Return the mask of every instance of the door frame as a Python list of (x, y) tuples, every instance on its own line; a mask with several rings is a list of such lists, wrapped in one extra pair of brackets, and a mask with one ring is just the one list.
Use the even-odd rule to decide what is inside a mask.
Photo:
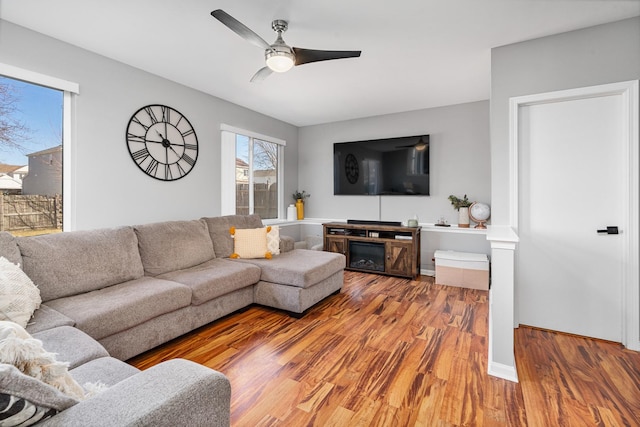
[[(623, 137), (627, 142), (624, 148), (627, 161), (622, 166), (624, 174), (629, 178), (625, 183), (624, 194), (629, 195), (623, 202), (625, 206), (625, 218), (622, 230), (624, 266), (622, 273), (622, 299), (620, 303), (622, 315), (622, 344), (630, 350), (640, 351), (640, 319), (639, 248), (640, 232), (639, 203), (640, 199), (639, 190), (639, 165), (640, 145), (639, 126), (640, 117), (639, 104), (639, 80), (629, 81), (529, 95), (511, 98), (509, 102), (509, 184), (510, 207), (509, 214), (510, 225), (517, 233), (519, 214), (519, 145), (519, 108), (533, 105), (596, 97), (617, 95), (622, 96), (624, 132)], [(519, 327), (517, 297), (514, 302), (514, 327)], [(516, 270), (519, 261), (516, 256)], [(517, 296), (517, 283), (515, 283), (515, 291)]]

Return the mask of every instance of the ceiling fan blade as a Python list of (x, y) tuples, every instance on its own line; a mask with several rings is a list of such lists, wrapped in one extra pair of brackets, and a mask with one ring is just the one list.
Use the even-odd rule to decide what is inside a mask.
[(262, 81), (267, 77), (272, 74), (273, 71), (269, 68), (265, 66), (256, 72), (252, 78), (251, 78), (250, 82), (255, 82), (257, 83)]
[(246, 26), (222, 10), (218, 9), (211, 12), (211, 15), (244, 39), (256, 46), (269, 51), (272, 47), (266, 41)]
[(292, 47), (296, 59), (295, 66), (314, 62), (355, 57), (360, 57), (362, 51), (337, 51), (319, 50), (307, 49)]

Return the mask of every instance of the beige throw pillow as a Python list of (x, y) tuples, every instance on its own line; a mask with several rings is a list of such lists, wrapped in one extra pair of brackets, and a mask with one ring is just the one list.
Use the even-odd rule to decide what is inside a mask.
[(230, 232), (234, 239), (234, 252), (231, 256), (231, 258), (243, 258), (247, 259), (258, 258), (271, 258), (271, 252), (269, 252), (267, 242), (267, 235), (271, 228), (272, 227), (267, 227), (252, 229), (237, 229), (233, 226), (230, 231)]
[(11, 321), (18, 324), (24, 328), (27, 324), (36, 309), (39, 308), (42, 301), (39, 290), (26, 274), (24, 273), (18, 265), (12, 263), (3, 257), (0, 257), (0, 320)]

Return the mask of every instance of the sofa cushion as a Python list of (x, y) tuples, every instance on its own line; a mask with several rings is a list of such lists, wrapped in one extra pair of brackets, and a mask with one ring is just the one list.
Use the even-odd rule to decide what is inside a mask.
[(63, 326), (56, 328), (50, 329), (33, 334), (33, 338), (40, 340), (45, 348), (49, 351), (56, 354), (57, 359), (68, 363), (68, 368), (72, 369), (90, 361), (91, 360), (109, 356), (108, 352), (101, 344), (79, 329), (69, 326)]
[(3, 230), (0, 234), (0, 256), (7, 258), (11, 262), (15, 264), (22, 265), (22, 259), (18, 245), (15, 236)]
[(70, 397), (55, 388), (32, 377), (23, 374), (14, 366), (7, 364), (0, 364), (0, 425), (10, 426), (14, 425), (27, 426), (48, 418), (76, 404), (78, 400)]
[(61, 326), (74, 326), (75, 322), (67, 316), (43, 304), (42, 303), (39, 308), (35, 311), (33, 316), (26, 328), (29, 333), (32, 334), (49, 329), (52, 329)]
[(140, 372), (140, 370), (124, 362), (109, 356), (95, 359), (70, 370), (70, 373), (77, 382), (82, 385), (89, 384), (103, 384), (109, 387)]
[(216, 257), (227, 258), (233, 253), (234, 247), (234, 242), (229, 231), (232, 226), (237, 229), (258, 228), (263, 227), (262, 221), (258, 215), (255, 214), (251, 215), (232, 215), (216, 217), (209, 217), (203, 218), (207, 225), (211, 240), (213, 241)]
[(284, 235), (280, 235), (280, 241), (279, 243), (280, 253), (292, 251), (295, 247), (295, 239), (289, 236)]
[(141, 260), (144, 266), (145, 274), (155, 276), (168, 272), (188, 268), (200, 264), (215, 257), (213, 245), (206, 224), (201, 220), (194, 220), (190, 221), (171, 221), (140, 225), (134, 227), (138, 237)]
[(199, 305), (217, 297), (242, 288), (253, 285), (259, 281), (261, 273), (260, 268), (254, 265), (237, 263), (227, 259), (217, 258), (191, 268), (167, 273), (157, 277), (177, 282), (189, 286), (192, 290), (192, 305)]
[(295, 250), (277, 255), (270, 260), (256, 259), (243, 259), (233, 260), (237, 262), (250, 263), (261, 267), (261, 281), (270, 282), (280, 284), (307, 288), (325, 279), (339, 271), (344, 269), (346, 264), (345, 256), (337, 253), (302, 249), (295, 249)]
[(130, 328), (165, 313), (171, 312), (189, 305), (191, 300), (191, 289), (185, 285), (165, 280), (148, 277), (143, 277), (138, 279), (115, 285), (95, 291), (50, 301), (48, 305), (56, 310), (73, 319), (77, 327), (95, 339), (99, 339)]
[(17, 323), (24, 328), (27, 324), (36, 309), (40, 306), (41, 300), (40, 292), (27, 275), (21, 270), (19, 266), (0, 256), (0, 320), (9, 320)]
[(23, 257), (23, 270), (40, 289), (42, 300), (47, 301), (94, 290), (141, 277), (144, 273), (138, 250), (137, 239), (131, 227), (121, 227), (117, 228), (67, 232), (29, 237), (18, 237), (17, 242)]

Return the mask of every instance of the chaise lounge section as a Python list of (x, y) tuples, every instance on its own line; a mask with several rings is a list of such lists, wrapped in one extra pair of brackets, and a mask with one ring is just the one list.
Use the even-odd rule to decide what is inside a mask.
[[(234, 261), (259, 267), (260, 276), (254, 287), (254, 303), (284, 310), (295, 316), (300, 316), (308, 309), (331, 294), (339, 292), (342, 287), (345, 264), (345, 258), (342, 254), (302, 249), (294, 249), (293, 239), (286, 239), (281, 247), (281, 253), (270, 259), (238, 259)], [(233, 253), (234, 242), (228, 230), (232, 227), (249, 229), (262, 227), (262, 223), (258, 215), (241, 216), (234, 215), (214, 218), (204, 218), (209, 230), (211, 239), (214, 243), (216, 255), (228, 259)]]

